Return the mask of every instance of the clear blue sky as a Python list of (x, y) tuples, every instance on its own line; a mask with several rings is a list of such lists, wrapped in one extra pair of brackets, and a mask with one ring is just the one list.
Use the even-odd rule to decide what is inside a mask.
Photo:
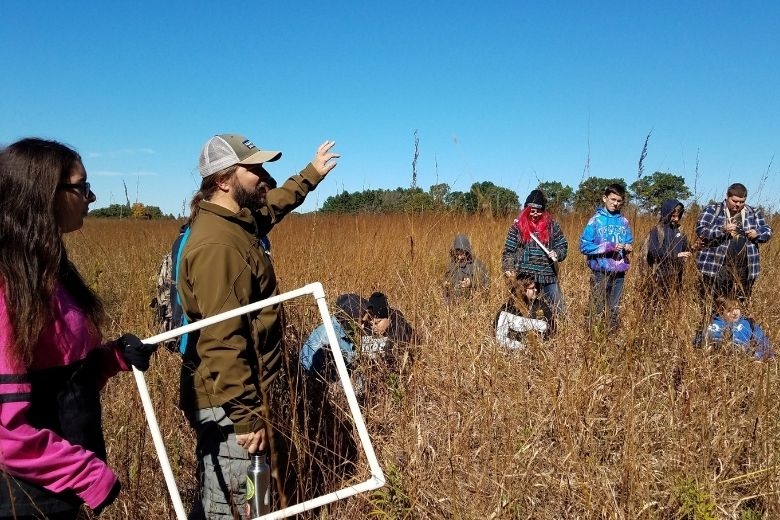
[(66, 2), (5, 0), (0, 19), (0, 144), (29, 135), (63, 140), (80, 151), (98, 199), (93, 208), (124, 202), (123, 179), (131, 200), (158, 206), (166, 213), (179, 214), (197, 186), (197, 157), (204, 142), (215, 133), (243, 133), (262, 148), (281, 150), (285, 156), (268, 168), (280, 181), (305, 166), (322, 140), (335, 139), (342, 161), (301, 208), (310, 211), (338, 192), (410, 186), (415, 129), (419, 135), (418, 187), (446, 181), (454, 190), (467, 191), (473, 182), (489, 181), (517, 192), (521, 199), (540, 181), (559, 181), (576, 189), (583, 176), (635, 178), (644, 137), (652, 130), (644, 173), (660, 170), (682, 175), (701, 200), (719, 199), (730, 182), (744, 182), (750, 191), (748, 202), (780, 207), (780, 2), (576, 2), (474, 1), (188, 2)]

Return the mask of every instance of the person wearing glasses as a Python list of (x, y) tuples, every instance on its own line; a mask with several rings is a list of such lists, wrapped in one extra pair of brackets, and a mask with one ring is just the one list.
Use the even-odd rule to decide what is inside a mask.
[(588, 316), (590, 330), (608, 314), (608, 327), (610, 332), (614, 332), (618, 327), (619, 319), (619, 306), (623, 291), (625, 275), (630, 266), (629, 255), (633, 249), (634, 238), (628, 219), (620, 213), (625, 197), (625, 187), (620, 184), (610, 184), (606, 188), (602, 197), (603, 204), (589, 220), (580, 237), (580, 252), (586, 256), (586, 262), (591, 271), (591, 292)]
[(106, 316), (100, 298), (90, 288), (68, 258), (62, 235), (81, 229), (90, 204), (96, 200), (78, 152), (56, 141), (27, 138), (0, 149), (0, 268), (0, 519), (76, 519), (84, 503), (97, 514), (115, 499), (121, 487), (118, 478), (106, 462), (106, 448), (102, 430), (100, 392), (107, 379), (131, 366), (145, 371), (156, 346), (144, 344), (130, 333), (104, 344), (100, 328)]
[(560, 315), (566, 310), (559, 282), (559, 263), (567, 257), (568, 243), (557, 221), (547, 210), (547, 198), (541, 190), (536, 189), (531, 191), (526, 200), (523, 209), (510, 227), (502, 251), (502, 267), (505, 276), (510, 283), (513, 294), (520, 288), (519, 297), (526, 290), (518, 285), (518, 280), (529, 278), (534, 280), (541, 296)]
[[(277, 304), (254, 313), (222, 321), (189, 336), (185, 349), (181, 377), (181, 406), (196, 432), (202, 507), (207, 518), (246, 518), (246, 467), (250, 454), (267, 450), (279, 506), (283, 507), (295, 501), (296, 481), (285, 438), (289, 439), (291, 422), (280, 416), (281, 403), (288, 393), (282, 346), (281, 306)], [(310, 164), (278, 186), (264, 165), (280, 158), (282, 152), (262, 150), (243, 135), (221, 134), (210, 138), (202, 149), (199, 162), (201, 184), (191, 203), (191, 233), (181, 255), (177, 284), (183, 310), (190, 323), (280, 294), (274, 267), (261, 242), (274, 226), (301, 204), (335, 166), (340, 155), (332, 152), (335, 141), (326, 141), (319, 146)]]

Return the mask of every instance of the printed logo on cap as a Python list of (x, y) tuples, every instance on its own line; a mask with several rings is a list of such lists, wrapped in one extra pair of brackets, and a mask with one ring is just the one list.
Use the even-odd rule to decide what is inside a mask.
[(256, 147), (248, 138), (241, 143), (245, 146), (250, 149), (255, 149)]

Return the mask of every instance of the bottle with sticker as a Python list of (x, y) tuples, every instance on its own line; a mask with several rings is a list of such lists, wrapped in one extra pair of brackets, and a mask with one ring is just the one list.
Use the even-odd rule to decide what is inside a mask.
[(266, 460), (266, 452), (258, 452), (251, 455), (250, 461), (247, 470), (247, 484), (246, 499), (249, 506), (250, 518), (255, 518), (270, 512), (270, 468)]

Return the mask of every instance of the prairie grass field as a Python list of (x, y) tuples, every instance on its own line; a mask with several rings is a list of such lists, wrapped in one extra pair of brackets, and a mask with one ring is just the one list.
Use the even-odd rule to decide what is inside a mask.
[[(761, 362), (738, 352), (695, 348), (691, 342), (700, 320), (693, 260), (687, 265), (685, 293), (662, 313), (648, 318), (632, 272), (628, 274), (622, 309), (622, 326), (616, 334), (593, 338), (584, 327), (590, 274), (578, 249), (578, 238), (590, 214), (565, 214), (560, 220), (569, 244), (569, 256), (561, 265), (561, 281), (568, 312), (551, 340), (533, 343), (523, 352), (509, 352), (496, 345), (493, 329), (494, 315), (510, 294), (501, 274), (500, 254), (512, 217), (450, 215), (289, 215), (270, 235), (278, 283), (282, 292), (320, 280), (331, 306), (339, 293), (383, 291), (414, 327), (420, 339), (398, 373), (372, 373), (360, 406), (388, 485), (304, 515), (311, 518), (448, 519), (780, 519), (780, 392), (777, 360)], [(143, 338), (154, 335), (150, 305), (160, 259), (177, 234), (179, 222), (89, 219), (82, 230), (67, 237), (70, 257), (104, 300), (110, 318), (103, 334), (111, 339), (126, 331)], [(296, 367), (298, 347), (319, 321), (314, 299), (304, 298), (286, 303), (286, 342), (291, 378), (289, 406), (301, 491), (306, 499), (370, 477), (361, 449), (356, 459), (343, 456), (352, 430), (338, 387), (321, 394), (310, 393)], [(100, 518), (175, 518), (132, 375), (123, 374), (110, 381), (103, 395), (103, 417), (109, 460), (123, 482), (123, 493)], [(195, 488), (195, 439), (177, 406), (180, 357), (160, 348), (146, 377), (177, 481), (186, 504), (193, 499)], [(441, 286), (452, 240), (457, 233), (468, 233), (476, 256), (491, 269), (490, 290), (450, 306), (443, 301)], [(761, 247), (761, 275), (754, 289), (750, 313), (766, 330), (776, 349), (780, 340), (780, 245), (777, 238)], [(628, 213), (639, 245), (655, 221)], [(686, 214), (682, 225), (691, 238), (696, 215)]]

